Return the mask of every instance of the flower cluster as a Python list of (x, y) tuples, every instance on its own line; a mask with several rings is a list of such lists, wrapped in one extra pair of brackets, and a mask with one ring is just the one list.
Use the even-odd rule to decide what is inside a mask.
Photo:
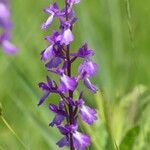
[(15, 54), (17, 50), (17, 48), (10, 42), (11, 36), (12, 23), (10, 19), (10, 11), (9, 9), (7, 0), (0, 0), (0, 45), (4, 50), (6, 53), (11, 54)]
[[(73, 9), (74, 5), (79, 3), (80, 0), (65, 0), (65, 6), (63, 9), (59, 9), (57, 3), (52, 4), (47, 8), (43, 9), (49, 16), (48, 18), (41, 26), (42, 29), (47, 29), (52, 23), (56, 17), (60, 22), (59, 31), (52, 30), (52, 35), (45, 37), (49, 44), (49, 46), (41, 52), (41, 59), (45, 64), (47, 70), (57, 75), (60, 80), (58, 81), (51, 80), (47, 75), (47, 83), (43, 82), (39, 83), (39, 87), (44, 93), (39, 102), (38, 105), (42, 105), (48, 96), (53, 93), (59, 95), (60, 99), (58, 105), (53, 104), (49, 104), (49, 109), (56, 115), (50, 124), (51, 127), (56, 126), (60, 132), (64, 136), (56, 143), (60, 147), (68, 146), (72, 150), (78, 149), (79, 150), (84, 150), (85, 148), (90, 146), (90, 137), (78, 131), (78, 117), (85, 122), (90, 125), (97, 119), (96, 111), (88, 106), (86, 106), (84, 101), (83, 92), (80, 92), (78, 99), (74, 99), (74, 92), (77, 88), (79, 81), (83, 81), (84, 85), (90, 90), (94, 93), (96, 93), (97, 89), (90, 81), (90, 77), (94, 76), (96, 72), (97, 68), (97, 64), (93, 62), (93, 61), (89, 58), (95, 54), (93, 50), (89, 49), (87, 43), (85, 43), (79, 48), (77, 52), (71, 52), (71, 44), (74, 40), (74, 36), (72, 32), (74, 25), (78, 19), (75, 17), (75, 13)], [(77, 75), (73, 76), (71, 68), (75, 60), (83, 58), (83, 62), (79, 65)]]

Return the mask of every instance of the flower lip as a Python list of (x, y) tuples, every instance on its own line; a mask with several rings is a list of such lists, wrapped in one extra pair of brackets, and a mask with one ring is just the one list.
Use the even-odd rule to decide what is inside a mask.
[(2, 46), (6, 53), (11, 54), (16, 54), (18, 50), (15, 46), (16, 45), (14, 45), (9, 41), (8, 40), (4, 40), (3, 42), (2, 40)]
[(76, 79), (72, 77), (66, 76), (68, 75), (63, 74), (61, 77), (59, 89), (60, 91), (65, 92), (70, 91), (68, 90), (74, 91), (77, 85)]
[(98, 119), (97, 118), (96, 114), (97, 114), (96, 110), (93, 109), (88, 106), (82, 105), (79, 113), (82, 120), (89, 124), (89, 125), (93, 124), (94, 121)]
[(7, 4), (5, 4), (0, 1), (0, 19), (5, 19), (3, 18), (8, 19), (9, 19), (10, 15), (10, 12), (7, 6), (5, 5)]
[(41, 52), (41, 60), (46, 61), (52, 57), (53, 55), (54, 57), (54, 49), (55, 49), (54, 45), (50, 45), (50, 46), (46, 48), (46, 49)]
[(78, 73), (82, 76), (82, 78), (94, 76), (96, 74), (97, 70), (97, 64), (93, 62), (92, 61), (87, 59), (88, 60), (86, 60), (81, 64), (80, 65), (78, 69)]
[(61, 44), (62, 45), (69, 45), (74, 39), (74, 37), (71, 30), (70, 29), (66, 29), (66, 31), (65, 29), (62, 35)]
[(74, 147), (77, 149), (83, 150), (86, 148), (84, 147), (89, 147), (90, 145), (90, 137), (77, 131), (73, 134), (73, 136), (75, 141), (74, 142)]

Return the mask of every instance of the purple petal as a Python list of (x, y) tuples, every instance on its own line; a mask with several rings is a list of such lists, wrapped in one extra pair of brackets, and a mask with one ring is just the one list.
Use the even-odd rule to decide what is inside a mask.
[(83, 106), (84, 102), (83, 99), (78, 99), (80, 100), (76, 101), (76, 106), (80, 107)]
[(57, 57), (56, 57), (52, 59), (45, 65), (48, 69), (56, 68), (61, 64), (62, 60), (61, 58)]
[(60, 42), (60, 41), (62, 37), (59, 32), (57, 32), (53, 30), (53, 34), (50, 36), (45, 37), (45, 39), (49, 42), (53, 44), (55, 44), (59, 42)]
[(57, 3), (53, 3), (55, 4), (51, 4), (48, 8), (43, 9), (45, 10), (43, 11), (50, 14), (58, 12), (58, 7)]
[(1, 18), (5, 18), (5, 19), (10, 17), (10, 12), (6, 5), (0, 1), (0, 20)]
[(76, 102), (75, 104), (76, 101), (70, 97), (66, 99), (68, 100), (66, 101), (70, 104), (68, 105), (75, 106), (76, 106)]
[(66, 135), (71, 131), (67, 128), (62, 126), (58, 126), (58, 128), (61, 133), (61, 134)]
[(62, 92), (64, 94), (68, 92), (68, 90), (64, 83), (65, 82), (60, 82), (58, 89), (58, 91)]
[(66, 1), (71, 5), (73, 4), (77, 4), (81, 1), (79, 0), (70, 0)]
[(74, 147), (77, 149), (83, 150), (86, 148), (84, 147), (89, 147), (90, 145), (90, 137), (77, 131), (73, 134), (74, 140), (75, 138), (74, 143)]
[(51, 104), (50, 103), (49, 108), (52, 112), (57, 113), (58, 111), (58, 106), (54, 105), (55, 104)]
[(83, 58), (89, 57), (94, 55), (95, 54), (93, 50), (89, 50), (88, 47), (88, 46), (86, 42), (78, 51), (78, 53), (74, 53), (70, 55), (75, 56)]
[(59, 109), (62, 110), (63, 110), (65, 105), (63, 100), (61, 99), (59, 103)]
[(46, 92), (44, 95), (44, 97), (43, 95), (38, 104), (38, 106), (42, 105), (48, 96), (49, 96), (50, 92)]
[(41, 53), (41, 59), (44, 61), (46, 61), (51, 58), (54, 54), (53, 49), (54, 49), (53, 45), (51, 45)]
[(54, 4), (50, 5), (50, 10), (55, 13), (55, 16), (59, 11), (58, 4), (55, 2)]
[(39, 84), (39, 88), (40, 88), (45, 91), (50, 91), (50, 89), (48, 85), (46, 83), (42, 82), (40, 83)]
[(78, 69), (78, 73), (82, 75), (80, 76), (83, 76), (83, 78), (86, 77), (90, 77), (95, 75), (97, 70), (97, 64), (91, 61), (91, 60), (87, 60), (85, 61), (81, 64), (80, 65)]
[(64, 137), (55, 144), (58, 145), (60, 147), (68, 146), (68, 148), (70, 144), (69, 143), (69, 142), (66, 137)]
[(47, 82), (50, 88), (51, 87), (53, 86), (52, 81), (47, 75)]
[(66, 29), (68, 30), (65, 30), (62, 36), (61, 43), (62, 44), (69, 45), (74, 39), (74, 37), (70, 29)]
[(50, 9), (54, 11), (54, 12), (58, 11), (58, 4), (55, 2), (54, 4), (50, 6)]
[(6, 40), (5, 39), (2, 43), (2, 46), (6, 53), (11, 54), (16, 54), (17, 50), (18, 49), (14, 46), (16, 45), (14, 45), (8, 41)]
[(46, 22), (41, 25), (41, 29), (47, 29), (51, 24), (54, 18), (54, 15), (53, 14), (49, 16)]
[(81, 108), (79, 114), (80, 112), (80, 115), (81, 119), (90, 125), (93, 124), (94, 121), (97, 120), (96, 114), (97, 114), (96, 110), (93, 109), (87, 106), (83, 105)]
[(63, 84), (63, 88), (65, 85), (65, 89), (69, 90), (74, 91), (77, 85), (77, 83), (75, 79), (75, 78), (70, 77), (64, 74), (63, 75), (62, 77), (61, 75), (61, 83)]
[(98, 92), (97, 91), (97, 88), (92, 84), (88, 78), (85, 78), (84, 81), (85, 86), (89, 89), (94, 93)]
[(74, 0), (75, 5), (76, 4), (80, 2), (80, 0)]
[(53, 121), (48, 125), (52, 127), (55, 125), (57, 125), (58, 126), (59, 124), (60, 126), (65, 117), (63, 115), (57, 114), (56, 113), (55, 119), (54, 117)]

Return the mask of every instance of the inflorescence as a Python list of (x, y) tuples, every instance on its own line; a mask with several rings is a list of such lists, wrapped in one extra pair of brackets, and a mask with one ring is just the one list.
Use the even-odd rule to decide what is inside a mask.
[[(77, 50), (76, 54), (71, 52), (70, 46), (74, 39), (74, 36), (72, 32), (74, 25), (78, 19), (75, 17), (75, 13), (73, 9), (74, 5), (79, 3), (81, 0), (65, 0), (65, 5), (63, 9), (59, 10), (57, 3), (52, 3), (49, 7), (44, 9), (44, 12), (48, 14), (49, 16), (46, 22), (43, 23), (41, 27), (43, 29), (47, 29), (52, 23), (56, 17), (60, 22), (59, 31), (52, 30), (52, 35), (45, 37), (49, 44), (47, 48), (41, 52), (41, 61), (45, 62), (45, 66), (47, 70), (55, 74), (57, 74), (60, 79), (58, 82), (51, 80), (47, 75), (47, 83), (43, 82), (39, 83), (39, 88), (45, 93), (40, 100), (38, 106), (42, 105), (48, 96), (52, 93), (59, 95), (60, 99), (58, 105), (53, 104), (49, 104), (49, 108), (55, 115), (53, 121), (49, 124), (51, 127), (56, 126), (60, 132), (64, 136), (57, 142), (57, 146), (62, 147), (66, 146), (70, 147), (70, 150), (84, 150), (85, 148), (90, 146), (90, 137), (78, 131), (78, 117), (88, 124), (91, 125), (97, 118), (96, 110), (95, 110), (90, 107), (85, 105), (85, 102), (83, 96), (83, 90), (79, 95), (78, 99), (74, 99), (74, 92), (77, 88), (79, 81), (83, 81), (84, 85), (90, 90), (94, 93), (96, 93), (97, 89), (90, 81), (90, 77), (94, 76), (96, 72), (97, 68), (97, 64), (93, 62), (93, 61), (89, 58), (95, 54), (93, 50), (89, 49), (87, 43), (84, 43), (82, 47)], [(78, 74), (75, 76), (72, 75), (72, 66), (75, 61), (80, 58), (84, 61), (79, 65), (78, 70)]]
[(10, 15), (10, 10), (8, 6), (8, 1), (6, 0), (0, 0), (0, 47), (2, 47), (6, 53), (11, 54), (15, 54), (17, 52), (17, 48), (10, 42), (11, 38), (11, 35), (12, 23), (10, 19), (11, 13)]

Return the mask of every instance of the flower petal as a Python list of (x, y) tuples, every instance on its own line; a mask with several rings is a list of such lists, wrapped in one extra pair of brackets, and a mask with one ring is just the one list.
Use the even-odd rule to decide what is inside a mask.
[(47, 82), (49, 87), (51, 88), (53, 85), (52, 81), (47, 75)]
[(54, 105), (55, 104), (51, 104), (50, 103), (49, 108), (52, 112), (57, 113), (58, 111), (58, 106)]
[(41, 53), (41, 59), (44, 61), (46, 61), (54, 55), (53, 48), (54, 50), (54, 46), (52, 45), (51, 45)]
[(65, 117), (63, 115), (57, 114), (56, 113), (55, 119), (54, 117), (53, 121), (48, 125), (52, 127), (55, 125), (57, 125), (58, 126), (59, 124), (60, 126)]
[(45, 65), (48, 69), (56, 68), (61, 64), (62, 60), (61, 58), (57, 57), (56, 57), (52, 59)]
[(49, 16), (46, 22), (41, 25), (41, 29), (46, 29), (51, 25), (54, 18), (54, 15), (53, 14)]
[(97, 118), (96, 114), (97, 114), (96, 110), (93, 109), (87, 106), (83, 105), (81, 108), (79, 114), (80, 112), (80, 115), (81, 119), (90, 125), (93, 124), (94, 121), (98, 119)]
[(70, 29), (66, 29), (68, 30), (65, 30), (62, 36), (61, 43), (62, 44), (69, 45), (74, 39), (74, 37)]
[(14, 45), (8, 41), (6, 40), (5, 39), (2, 43), (2, 46), (6, 53), (11, 54), (16, 54), (17, 50), (18, 49), (14, 46), (16, 45)]
[(58, 145), (60, 147), (68, 146), (69, 148), (69, 144), (70, 146), (68, 139), (67, 141), (67, 137), (64, 137), (55, 144)]
[(60, 82), (58, 89), (58, 91), (62, 92), (64, 94), (68, 92), (68, 90), (64, 83), (65, 82)]
[(50, 92), (46, 92), (41, 98), (38, 104), (38, 106), (42, 105), (48, 96), (49, 96)]
[(73, 134), (74, 140), (75, 138), (74, 142), (74, 146), (76, 149), (83, 150), (86, 148), (84, 147), (89, 147), (90, 145), (90, 137), (77, 131)]
[(78, 53), (74, 53), (70, 55), (73, 56), (84, 58), (92, 56), (95, 54), (93, 50), (89, 50), (88, 47), (87, 43), (85, 43), (78, 51)]
[(79, 0), (67, 0), (67, 1), (70, 5), (75, 4), (77, 4), (81, 1)]
[(49, 87), (46, 83), (42, 82), (40, 83), (39, 84), (39, 88), (43, 90), (44, 91), (49, 91), (51, 89)]
[(61, 133), (61, 134), (66, 135), (71, 131), (66, 127), (60, 126), (58, 126), (58, 128)]
[(68, 90), (74, 91), (77, 85), (77, 83), (75, 79), (75, 78), (70, 77), (64, 74), (63, 75), (62, 77), (61, 75), (61, 83), (64, 84), (62, 85), (66, 87), (64, 88)]
[(84, 78), (85, 77), (89, 77), (94, 76), (97, 70), (97, 64), (90, 60), (87, 60), (85, 61), (81, 64), (80, 65), (78, 69), (78, 73)]
[(9, 10), (5, 4), (0, 1), (0, 18), (5, 18), (5, 19), (10, 17), (10, 13)]
[(89, 89), (94, 93), (96, 93), (97, 89), (90, 81), (88, 78), (85, 78), (84, 81), (85, 86)]

